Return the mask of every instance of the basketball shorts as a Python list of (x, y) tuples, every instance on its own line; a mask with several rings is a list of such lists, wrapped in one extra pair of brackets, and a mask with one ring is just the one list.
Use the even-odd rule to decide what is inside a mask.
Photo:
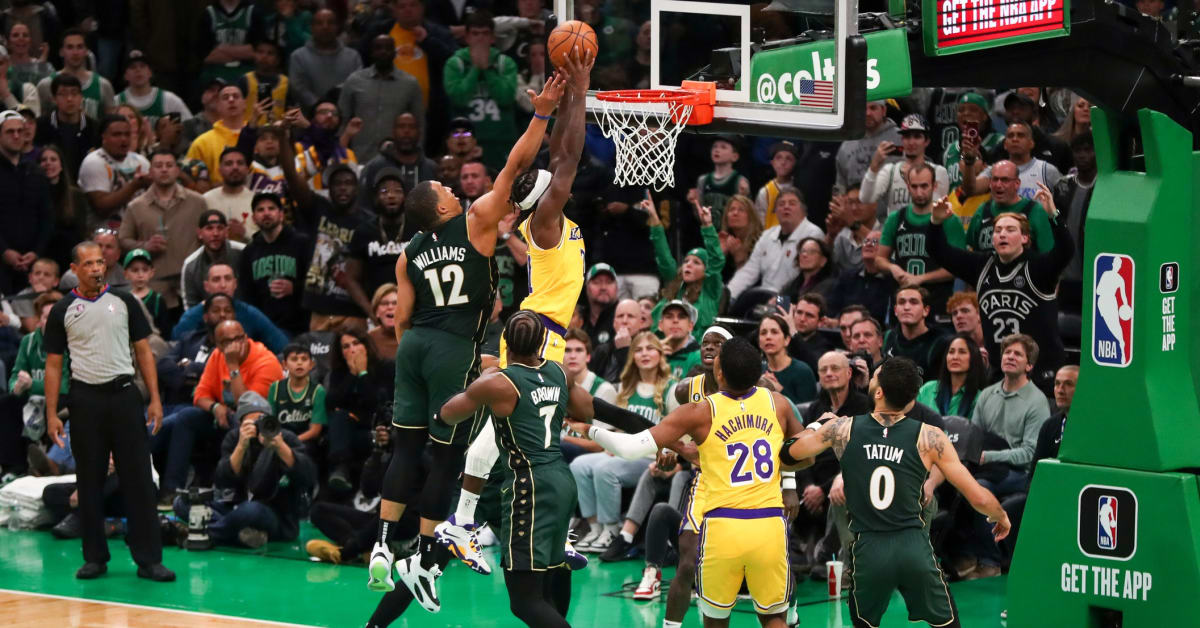
[(575, 480), (568, 466), (561, 461), (506, 472), (501, 494), (501, 525), (499, 537), (502, 555), (502, 568), (513, 571), (542, 571), (562, 565), (565, 561), (565, 547), (571, 519), (578, 501)]
[(427, 429), (431, 440), (445, 444), (466, 445), (482, 425), (483, 409), (472, 418), (452, 426), (434, 418), (444, 402), (462, 390), (479, 376), (480, 358), (476, 343), (470, 339), (433, 328), (419, 327), (405, 331), (398, 348), (395, 363), (395, 388), (392, 425), (401, 429)]
[(893, 591), (898, 590), (905, 601), (910, 622), (926, 622), (932, 626), (945, 626), (954, 620), (950, 592), (938, 564), (926, 530), (917, 528), (885, 532), (863, 532), (855, 534), (850, 546), (850, 586), (848, 604), (854, 626), (878, 627), (888, 605)]
[(786, 612), (791, 596), (793, 581), (790, 571), (787, 546), (787, 525), (782, 508), (739, 509), (720, 508), (708, 511), (701, 525), (696, 580), (701, 612), (707, 617), (727, 618), (736, 601), (744, 580), (757, 612), (764, 615)]
[(699, 501), (697, 492), (700, 481), (700, 472), (698, 467), (684, 494), (680, 511), (683, 515), (680, 525), (679, 533), (689, 532), (698, 534), (704, 518), (703, 507)]
[[(538, 314), (545, 326), (545, 331), (542, 344), (537, 354), (540, 358), (562, 364), (565, 354), (565, 342), (564, 338), (565, 330), (548, 317)], [(500, 367), (504, 369), (507, 365), (506, 351), (507, 345), (505, 340), (502, 336), (499, 351)]]

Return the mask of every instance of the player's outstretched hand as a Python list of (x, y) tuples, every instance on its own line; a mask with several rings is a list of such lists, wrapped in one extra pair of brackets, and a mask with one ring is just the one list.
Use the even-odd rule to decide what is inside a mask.
[(565, 68), (571, 86), (577, 94), (586, 94), (590, 84), (590, 74), (596, 60), (592, 50), (577, 46), (567, 56)]
[(990, 517), (988, 521), (994, 524), (992, 530), (994, 541), (998, 542), (1007, 537), (1011, 529), (1011, 522), (1006, 512), (1001, 520), (997, 521), (993, 521)]
[(589, 430), (591, 426), (589, 424), (568, 419), (566, 421), (568, 429), (580, 437), (585, 439), (589, 439)]
[(560, 69), (545, 84), (540, 94), (536, 94), (531, 90), (527, 90), (537, 115), (544, 116), (549, 116), (557, 106), (562, 96), (569, 77)]

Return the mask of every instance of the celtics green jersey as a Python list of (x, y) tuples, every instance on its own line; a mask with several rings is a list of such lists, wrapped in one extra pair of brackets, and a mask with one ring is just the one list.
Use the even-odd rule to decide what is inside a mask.
[(430, 327), (482, 342), (487, 322), (493, 309), (497, 279), (497, 268), (493, 259), (479, 253), (469, 240), (465, 213), (451, 219), (432, 230), (418, 233), (405, 249), (407, 260), (407, 275), (415, 290), (415, 301), (412, 318), (412, 327)]
[[(932, 224), (930, 214), (917, 214), (910, 203), (902, 210), (888, 216), (883, 228), (880, 244), (891, 247), (891, 261), (899, 266), (909, 274), (918, 275), (941, 268), (928, 252), (927, 241), (932, 229), (939, 228)], [(964, 248), (964, 235), (959, 222), (954, 220), (946, 220), (941, 225), (948, 243), (959, 248)]]
[(547, 360), (536, 367), (513, 363), (500, 372), (513, 384), (519, 395), (516, 406), (508, 417), (493, 417), (497, 446), (507, 455), (507, 467), (513, 471), (563, 460), (559, 444), (563, 420), (566, 415), (569, 396), (565, 372), (558, 363)]
[[(149, 105), (142, 107), (135, 107), (147, 121), (151, 129), (155, 128), (158, 120), (166, 114), (164, 92), (159, 88), (153, 86), (152, 91), (153, 96)], [(130, 104), (129, 99), (129, 94), (128, 89), (121, 92), (115, 96), (116, 105)]]
[(881, 532), (923, 527), (921, 498), (923, 485), (928, 475), (917, 446), (923, 423), (911, 418), (905, 418), (889, 427), (884, 427), (869, 414), (853, 416), (850, 437), (840, 461), (844, 481), (846, 502), (850, 518), (850, 530), (854, 532)]
[(325, 407), (325, 392), (323, 387), (310, 378), (307, 387), (299, 393), (292, 390), (288, 378), (271, 383), (268, 394), (268, 402), (284, 427), (297, 434), (307, 431), (311, 424), (325, 425), (327, 423)]
[[(98, 121), (103, 111), (103, 98), (101, 86), (101, 81), (98, 73), (93, 71), (90, 75), (90, 81), (82, 86), (83, 108), (84, 115)], [(51, 81), (60, 73), (54, 71), (50, 76)]]
[[(947, 170), (949, 177), (949, 185), (951, 191), (957, 190), (962, 183), (963, 177), (960, 167), (961, 155), (959, 143), (956, 139), (953, 143), (948, 143), (943, 153), (942, 163)], [(991, 154), (1003, 144), (1004, 136), (994, 132), (988, 134), (981, 143), (980, 152), (985, 156)]]
[(647, 388), (654, 389), (654, 385), (637, 385), (624, 407), (629, 410), (638, 414), (656, 424), (661, 421), (666, 405), (666, 395), (670, 394), (674, 389), (676, 382), (672, 379), (663, 390), (662, 398), (656, 400), (652, 395), (643, 395), (637, 388)]

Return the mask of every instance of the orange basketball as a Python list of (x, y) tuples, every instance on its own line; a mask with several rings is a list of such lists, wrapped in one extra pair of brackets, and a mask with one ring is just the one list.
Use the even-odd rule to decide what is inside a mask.
[(574, 49), (578, 46), (581, 60), (585, 51), (590, 50), (594, 59), (598, 51), (598, 44), (595, 32), (588, 24), (577, 20), (571, 20), (558, 25), (550, 34), (547, 41), (547, 51), (552, 64), (556, 67), (563, 66)]

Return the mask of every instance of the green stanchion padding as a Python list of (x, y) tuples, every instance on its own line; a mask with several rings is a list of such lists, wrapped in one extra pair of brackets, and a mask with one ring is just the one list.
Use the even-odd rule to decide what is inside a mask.
[[(1145, 154), (1146, 173), (1117, 170), (1120, 130), (1117, 120), (1094, 108), (1092, 119), (1099, 173), (1088, 213), (1085, 232), (1083, 328), (1080, 376), (1060, 452), (1061, 460), (1125, 468), (1158, 471), (1200, 467), (1200, 327), (1190, 315), (1200, 286), (1200, 224), (1195, 218), (1200, 202), (1194, 182), (1200, 174), (1200, 156), (1191, 152), (1192, 135), (1162, 114), (1146, 110), (1138, 112)], [(1121, 349), (1110, 339), (1109, 326), (1115, 314), (1099, 315), (1097, 291), (1093, 289), (1097, 266), (1104, 270), (1112, 253), (1133, 264), (1131, 335), (1128, 360), (1111, 357)], [(1163, 284), (1167, 279), (1174, 282), (1174, 290)]]
[[(1010, 600), (1008, 626), (1015, 628), (1079, 628), (1100, 626), (1101, 608), (1122, 611), (1125, 627), (1200, 626), (1200, 502), (1200, 482), (1195, 474), (1150, 472), (1071, 464), (1052, 460), (1039, 463), (1021, 527), (1019, 544), (1008, 580)], [(1115, 528), (1109, 528), (1113, 541), (1101, 543), (1101, 499), (1115, 497)]]

